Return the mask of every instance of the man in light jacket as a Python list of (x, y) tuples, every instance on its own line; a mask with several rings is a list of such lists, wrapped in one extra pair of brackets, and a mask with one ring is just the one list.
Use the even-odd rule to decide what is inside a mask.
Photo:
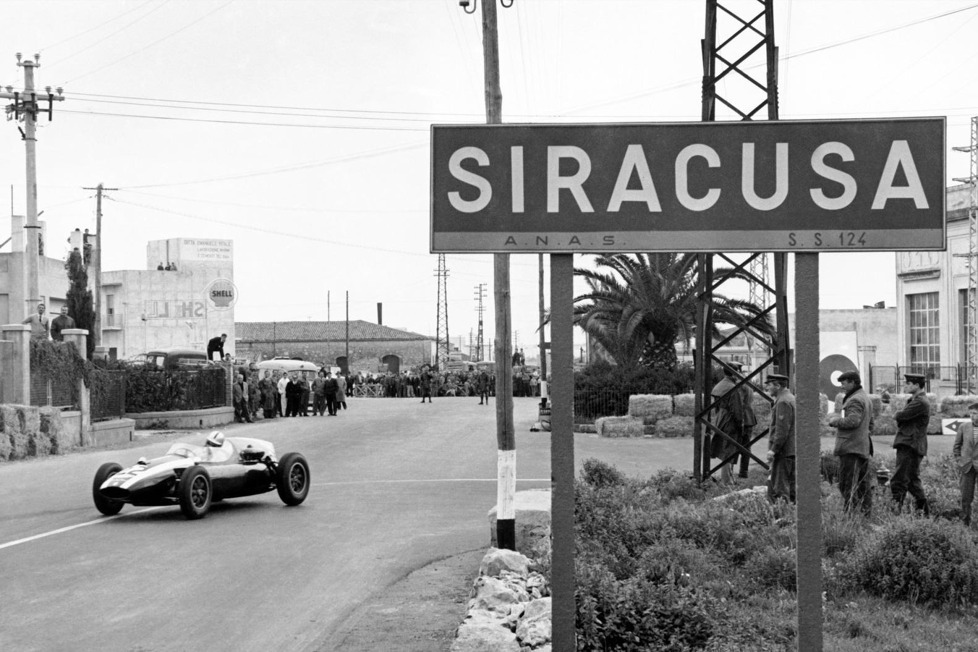
[(895, 510), (899, 512), (908, 491), (915, 499), (915, 509), (928, 515), (929, 511), (925, 493), (920, 478), (920, 462), (927, 452), (927, 430), (930, 414), (930, 407), (924, 388), (926, 380), (924, 374), (905, 374), (905, 392), (910, 393), (911, 397), (904, 408), (893, 415), (899, 429), (892, 445), (896, 450), (896, 468), (890, 483)]
[(952, 451), (957, 462), (960, 473), (960, 484), (962, 517), (965, 524), (970, 526), (971, 520), (972, 504), (974, 499), (976, 482), (978, 482), (978, 443), (975, 436), (974, 424), (978, 424), (978, 402), (970, 404), (968, 408), (971, 423), (962, 423), (956, 424), (956, 436)]
[(844, 508), (847, 512), (858, 507), (866, 517), (870, 516), (872, 507), (872, 492), (869, 474), (869, 459), (872, 453), (872, 445), (870, 437), (872, 418), (872, 406), (867, 394), (862, 387), (859, 374), (853, 370), (840, 375), (838, 380), (845, 392), (841, 413), (829, 419), (828, 425), (837, 429), (834, 454), (839, 457), (839, 487), (843, 498)]
[(774, 399), (771, 412), (771, 423), (769, 433), (769, 448), (767, 454), (767, 459), (771, 466), (768, 487), (768, 497), (772, 502), (781, 499), (794, 503), (796, 498), (795, 479), (796, 438), (795, 433), (795, 397), (788, 388), (788, 376), (772, 373), (766, 377), (764, 388)]

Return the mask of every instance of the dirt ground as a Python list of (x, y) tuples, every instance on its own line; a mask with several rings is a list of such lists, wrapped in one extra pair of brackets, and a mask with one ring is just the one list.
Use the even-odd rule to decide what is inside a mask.
[(456, 629), (464, 617), (471, 584), (478, 572), (479, 565), (487, 549), (478, 549), (437, 561), (414, 571), (393, 585), (381, 591), (358, 609), (340, 628), (337, 636), (328, 649), (337, 652), (376, 652), (380, 650), (396, 650), (400, 652), (436, 652), (450, 650)]

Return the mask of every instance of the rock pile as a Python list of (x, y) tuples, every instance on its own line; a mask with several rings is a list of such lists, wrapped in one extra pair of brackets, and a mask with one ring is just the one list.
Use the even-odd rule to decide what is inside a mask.
[(465, 619), (458, 628), (450, 652), (551, 652), (551, 603), (549, 583), (541, 573), (531, 569), (533, 561), (518, 552), (491, 547), (482, 560), (478, 576), (474, 581)]

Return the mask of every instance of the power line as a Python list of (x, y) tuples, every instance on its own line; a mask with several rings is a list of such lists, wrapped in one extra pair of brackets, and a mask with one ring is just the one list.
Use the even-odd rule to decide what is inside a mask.
[(138, 114), (128, 114), (109, 112), (67, 110), (68, 113), (132, 118), (218, 124), (234, 124), (252, 126), (309, 128), (322, 129), (381, 131), (401, 131), (428, 132), (428, 127), (417, 128), (384, 127), (355, 125), (326, 125), (295, 123), (282, 123), (247, 121), (210, 119), (168, 116), (158, 116)]

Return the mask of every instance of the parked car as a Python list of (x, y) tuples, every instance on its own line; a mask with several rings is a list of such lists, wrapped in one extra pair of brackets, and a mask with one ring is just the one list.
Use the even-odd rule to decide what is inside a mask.
[(205, 352), (192, 349), (177, 347), (167, 347), (158, 349), (131, 357), (127, 361), (134, 366), (155, 366), (167, 370), (195, 368), (211, 364)]
[(126, 503), (137, 506), (179, 505), (184, 515), (191, 520), (205, 517), (213, 501), (259, 494), (275, 490), (286, 505), (299, 505), (306, 499), (310, 486), (310, 471), (306, 459), (300, 453), (290, 452), (277, 459), (273, 444), (263, 440), (241, 437), (226, 437), (216, 430), (209, 435), (203, 445), (184, 442), (174, 443), (163, 456), (151, 459), (140, 458), (135, 465), (125, 468), (114, 462), (102, 464), (95, 474), (92, 488), (93, 500), (98, 511), (105, 515), (116, 515)]

